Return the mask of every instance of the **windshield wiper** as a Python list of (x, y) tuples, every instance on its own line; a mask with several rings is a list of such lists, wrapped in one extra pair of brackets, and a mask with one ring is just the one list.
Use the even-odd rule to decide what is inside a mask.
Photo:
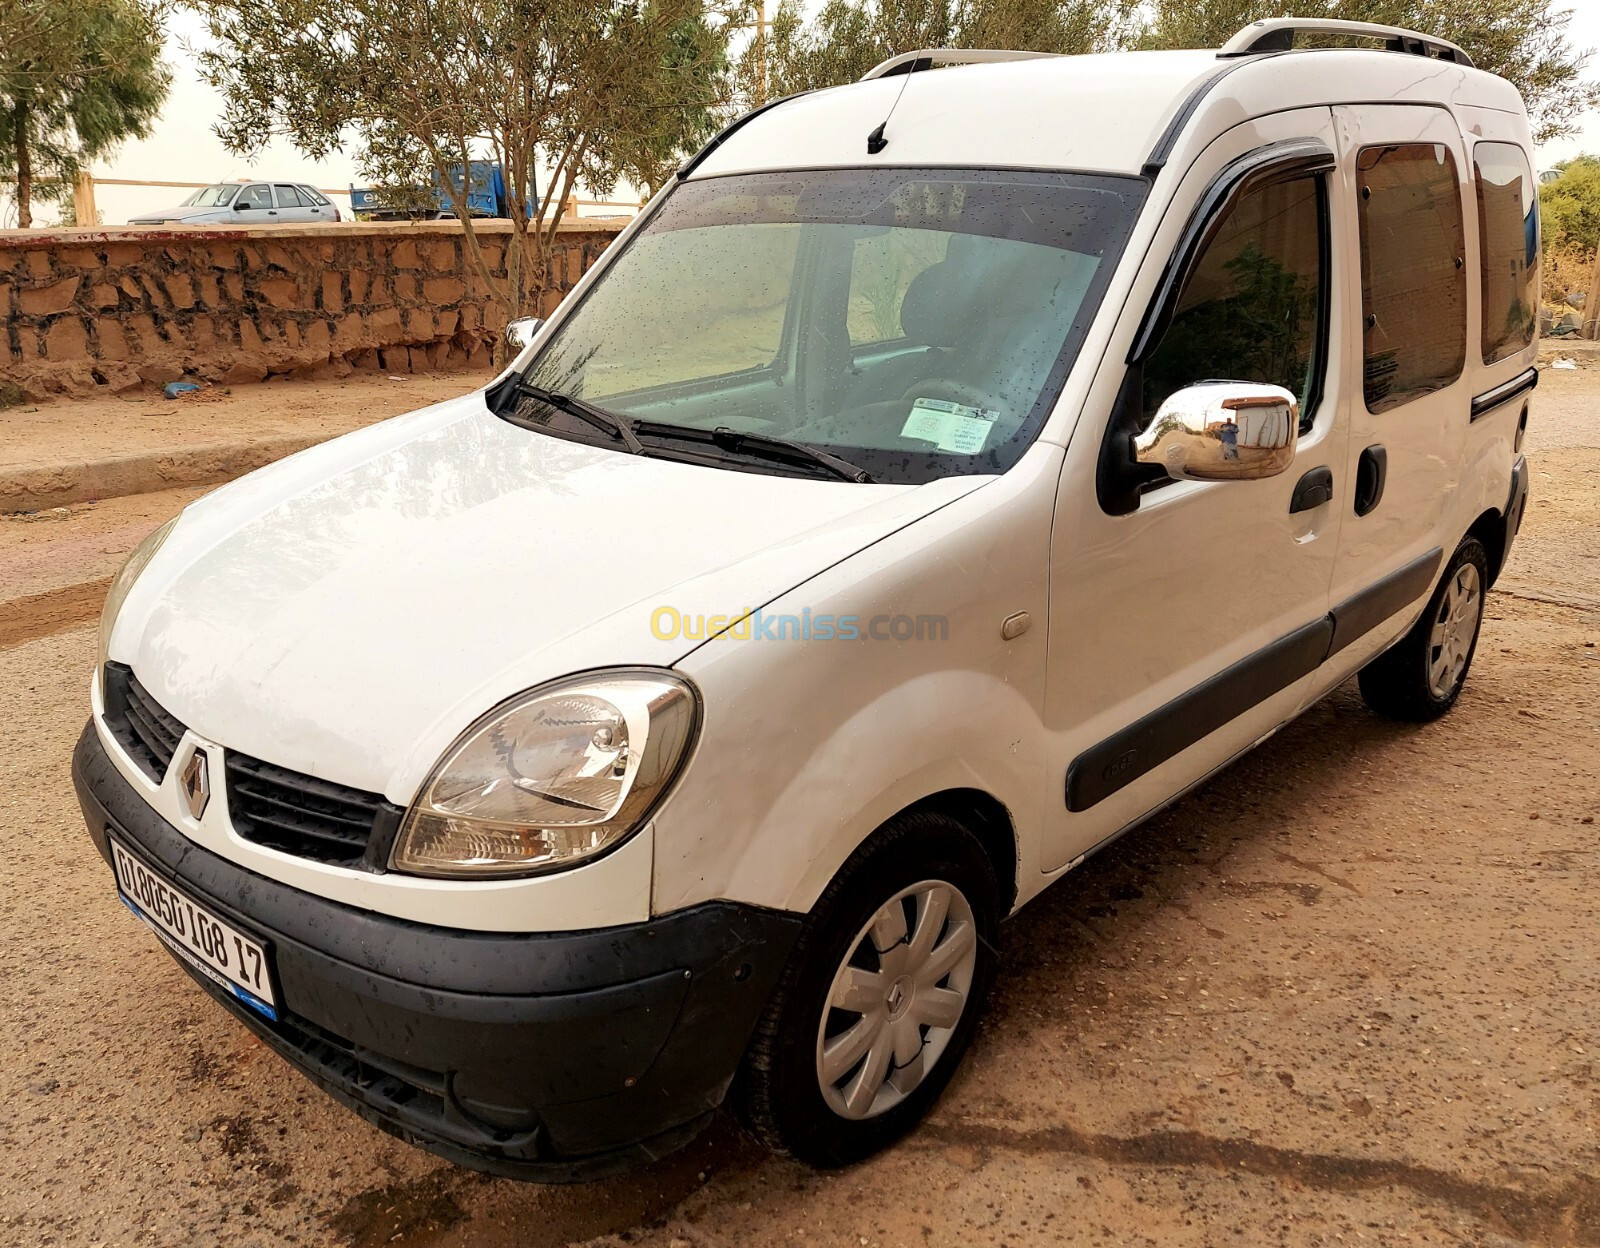
[(705, 444), (725, 452), (794, 465), (807, 465), (820, 467), (838, 478), (856, 483), (875, 483), (875, 479), (864, 469), (830, 453), (808, 445), (765, 434), (737, 431), (724, 426), (709, 430), (642, 421), (635, 426), (638, 432), (648, 437), (672, 438)]
[(635, 422), (572, 395), (546, 389), (525, 381), (519, 381), (514, 389), (516, 393), (533, 399), (584, 421), (593, 427), (616, 434), (630, 453), (643, 454), (645, 449), (635, 432)]

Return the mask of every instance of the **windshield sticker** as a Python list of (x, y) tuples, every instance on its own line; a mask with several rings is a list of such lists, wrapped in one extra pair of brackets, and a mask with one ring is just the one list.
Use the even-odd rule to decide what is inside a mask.
[(934, 443), (940, 451), (971, 455), (981, 451), (999, 413), (993, 410), (936, 399), (919, 398), (914, 401), (912, 411), (901, 431), (900, 437)]

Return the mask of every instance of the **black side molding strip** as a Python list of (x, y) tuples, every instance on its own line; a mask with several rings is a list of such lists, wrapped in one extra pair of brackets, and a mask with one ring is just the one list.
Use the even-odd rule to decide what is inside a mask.
[(1067, 808), (1074, 812), (1084, 811), (1312, 671), (1324, 660), (1333, 632), (1332, 617), (1324, 615), (1231, 666), (1081, 754), (1069, 767), (1066, 785)]
[(1328, 652), (1330, 657), (1414, 602), (1429, 590), (1443, 557), (1442, 548), (1435, 548), (1352, 596), (1332, 609), (1331, 615), (1334, 625), (1333, 637)]
[(1437, 547), (1356, 594), (1326, 614), (1239, 661), (1079, 755), (1069, 767), (1066, 780), (1066, 802), (1069, 812), (1085, 811), (1311, 672), (1333, 655), (1428, 593), (1444, 553)]
[(1537, 368), (1530, 367), (1524, 372), (1507, 382), (1473, 398), (1471, 402), (1471, 421), (1475, 421), (1483, 416), (1534, 389), (1539, 384), (1540, 376)]

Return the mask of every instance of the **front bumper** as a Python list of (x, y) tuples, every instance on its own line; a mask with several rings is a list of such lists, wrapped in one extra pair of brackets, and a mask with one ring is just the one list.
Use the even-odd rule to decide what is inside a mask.
[(557, 1182), (598, 1178), (646, 1163), (691, 1140), (721, 1101), (799, 928), (801, 916), (728, 902), (710, 902), (640, 924), (587, 931), (540, 934), (475, 933), (422, 925), (337, 904), (244, 869), (190, 841), (153, 811), (113, 766), (91, 722), (73, 754), (73, 778), (91, 836), (109, 862), (108, 828), (155, 872), (270, 945), (277, 974), (280, 1022), (268, 1020), (193, 970), (194, 978), (259, 1037), (326, 1091), (376, 1125), (450, 1160), (498, 1175)]

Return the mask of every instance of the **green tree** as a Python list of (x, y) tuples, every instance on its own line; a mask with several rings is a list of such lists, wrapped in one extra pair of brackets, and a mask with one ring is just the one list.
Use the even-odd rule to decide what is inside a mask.
[[(363, 171), (380, 185), (438, 184), (449, 192), (478, 278), (510, 316), (521, 315), (549, 285), (549, 259), (564, 202), (578, 183), (605, 195), (622, 177), (655, 187), (676, 154), (700, 144), (713, 125), (713, 109), (725, 102), (728, 21), (698, 0), (191, 0), (205, 19), (212, 45), (201, 56), (204, 73), (229, 102), (216, 131), (231, 151), (253, 153), (278, 134), (315, 159), (355, 142)], [(464, 196), (450, 175), (451, 169), (484, 158), (505, 169), (512, 225), (502, 277), (485, 255)], [(554, 174), (539, 205), (529, 205), (537, 152)]]
[[(752, 99), (852, 82), (888, 56), (925, 47), (983, 47), (1066, 53), (1105, 51), (1121, 46), (1137, 33), (1138, 0), (829, 0), (809, 23), (800, 0), (783, 0), (772, 22), (765, 49), (748, 48), (739, 66), (741, 86)], [(766, 83), (758, 82), (764, 52)]]
[(104, 156), (125, 138), (146, 136), (166, 97), (171, 75), (160, 60), (163, 30), (163, 9), (139, 0), (0, 0), (0, 174), (14, 190), (20, 227), (32, 226), (35, 200), (58, 200), (70, 194), (76, 173), (90, 161)]
[(1558, 165), (1561, 177), (1540, 186), (1540, 202), (1544, 248), (1547, 252), (1593, 254), (1600, 245), (1600, 158), (1583, 155)]
[(1451, 40), (1466, 49), (1480, 67), (1509, 79), (1522, 93), (1530, 111), (1536, 139), (1542, 141), (1573, 130), (1582, 113), (1600, 102), (1600, 86), (1584, 77), (1590, 51), (1575, 48), (1567, 35), (1572, 12), (1562, 0), (1152, 0), (1150, 24), (1142, 43), (1152, 48), (1202, 48), (1219, 46), (1250, 21), (1279, 16), (1339, 18), (1404, 26)]

